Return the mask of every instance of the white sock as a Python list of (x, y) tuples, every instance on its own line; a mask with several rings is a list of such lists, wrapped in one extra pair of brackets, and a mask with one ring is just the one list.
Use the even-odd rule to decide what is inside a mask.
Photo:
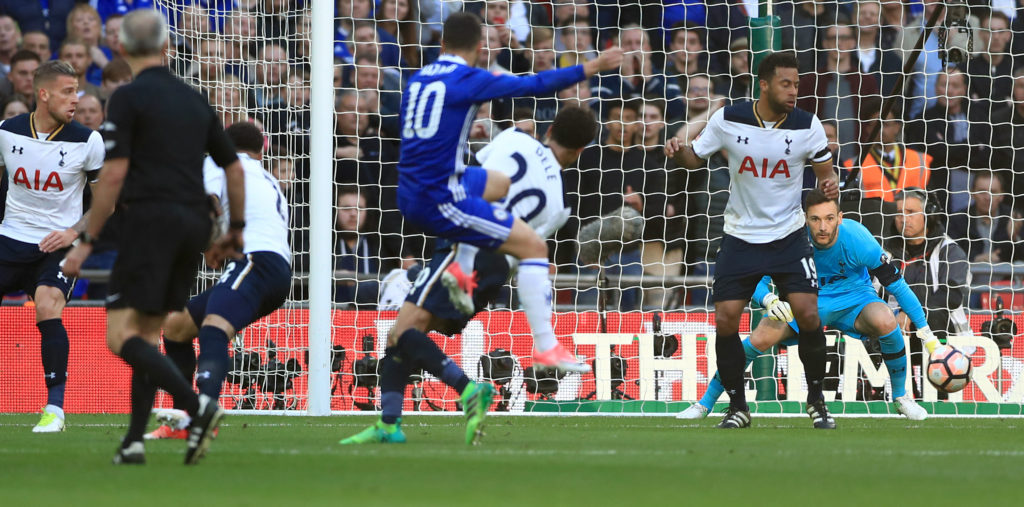
[(478, 247), (464, 243), (460, 243), (456, 245), (456, 253), (455, 260), (466, 275), (471, 275), (475, 268), (475, 258), (478, 252)]
[(50, 413), (57, 415), (61, 420), (65, 419), (65, 414), (61, 407), (54, 405), (49, 404), (45, 406), (44, 411)]
[(543, 352), (555, 347), (558, 343), (553, 332), (551, 321), (552, 317), (552, 289), (550, 280), (548, 276), (549, 264), (546, 258), (522, 259), (519, 265), (518, 274), (518, 294), (534, 336), (534, 346), (536, 350)]

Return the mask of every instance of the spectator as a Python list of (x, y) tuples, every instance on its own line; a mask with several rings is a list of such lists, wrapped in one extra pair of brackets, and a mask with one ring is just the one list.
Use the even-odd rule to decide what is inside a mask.
[(891, 47), (882, 47), (882, 30), (879, 23), (880, 19), (881, 5), (880, 0), (866, 0), (855, 3), (856, 20), (857, 54), (861, 72), (872, 76), (880, 87), (880, 91), (884, 96), (894, 92), (893, 87), (896, 80), (902, 71), (902, 63), (898, 50)]
[(713, 81), (717, 83), (714, 89), (716, 94), (727, 98), (731, 102), (750, 100), (753, 95), (753, 79), (750, 71), (749, 46), (747, 38), (738, 38), (733, 41), (730, 47), (730, 61), (729, 74), (718, 77)]
[(522, 23), (517, 25), (518, 30), (514, 30), (510, 27), (513, 21), (510, 17), (510, 2), (507, 0), (487, 0), (484, 4), (483, 18), (485, 26), (493, 26), (497, 31), (498, 39), (501, 45), (512, 50), (517, 50), (522, 47), (522, 43), (528, 35), (530, 30), (529, 22), (525, 19), (516, 20)]
[(949, 219), (949, 236), (956, 240), (972, 262), (994, 264), (1015, 261), (1022, 257), (1022, 252), (1015, 251), (1013, 239), (1014, 235), (1014, 214), (1009, 203), (1005, 201), (1006, 196), (1001, 179), (988, 172), (980, 172), (974, 176), (971, 192), (971, 202), (965, 213), (953, 213)]
[(0, 15), (0, 81), (10, 72), (11, 59), (18, 50), (20, 36), (20, 32), (14, 19), (6, 15)]
[(710, 78), (704, 74), (698, 74), (689, 77), (686, 81), (686, 91), (685, 98), (686, 108), (682, 118), (687, 124), (704, 124), (713, 113), (726, 104), (725, 98), (712, 93)]
[(354, 86), (358, 90), (361, 99), (365, 99), (370, 111), (380, 115), (380, 125), (381, 135), (391, 138), (400, 138), (400, 127), (399, 112), (401, 100), (400, 78), (396, 75), (383, 73), (371, 58), (360, 56), (357, 60), (354, 79)]
[(515, 108), (512, 117), (514, 127), (526, 133), (532, 137), (539, 139), (537, 131), (537, 123), (534, 118), (532, 110), (527, 108)]
[(364, 154), (360, 147), (361, 139), (369, 139), (366, 135), (370, 126), (370, 119), (366, 104), (360, 99), (355, 91), (349, 90), (344, 90), (337, 95), (335, 106), (336, 128), (335, 138), (336, 142), (335, 157), (337, 161), (335, 181), (347, 184), (365, 184), (375, 180), (374, 175), (363, 174), (357, 161), (361, 159)]
[[(935, 82), (939, 75), (945, 70), (940, 56), (938, 31), (933, 31), (926, 37), (924, 48), (916, 62), (911, 73), (908, 78), (907, 96), (912, 98), (907, 109), (907, 119), (913, 119), (919, 118), (923, 112), (934, 105), (936, 100), (935, 91)], [(909, 55), (915, 46), (927, 22), (940, 0), (924, 0), (924, 11), (919, 17), (907, 20), (905, 25), (900, 32), (901, 40), (899, 44), (904, 55)], [(969, 16), (968, 21), (971, 31), (975, 36), (974, 48), (977, 50), (982, 48), (981, 42), (977, 41), (978, 25), (977, 19), (973, 16)], [(941, 24), (945, 13), (939, 19)], [(951, 62), (946, 66), (954, 66)], [(904, 62), (908, 56), (904, 56)]]
[(949, 191), (947, 203), (945, 194), (943, 201), (949, 211), (959, 211), (967, 206), (968, 177), (967, 168), (989, 168), (991, 151), (991, 128), (988, 123), (988, 111), (977, 103), (971, 104), (967, 97), (967, 79), (963, 73), (954, 68), (940, 74), (936, 81), (936, 104), (925, 112), (921, 120), (909, 122), (907, 133), (908, 141), (921, 148), (933, 158), (932, 168), (936, 169), (930, 186), (943, 192)]
[[(15, 20), (23, 33), (35, 31), (42, 31), (46, 33), (52, 46), (58, 46), (64, 41), (67, 31), (67, 23), (68, 15), (77, 4), (81, 3), (80, 0), (46, 0), (44, 9), (44, 2), (38, 1), (14, 0), (0, 0), (0, 12), (4, 12)], [(43, 61), (50, 59), (46, 57)]]
[(376, 58), (380, 67), (398, 69), (401, 64), (401, 57), (398, 45), (391, 43), (382, 45), (379, 33), (373, 22), (365, 22), (357, 21), (354, 25), (354, 30), (352, 38), (352, 53), (355, 58), (366, 55)]
[(124, 16), (133, 10), (144, 8), (153, 8), (156, 0), (91, 0), (91, 3), (95, 4), (98, 11), (103, 20), (107, 20), (115, 16)]
[(60, 47), (58, 54), (58, 58), (69, 62), (73, 67), (78, 75), (79, 83), (78, 92), (80, 96), (84, 94), (90, 94), (99, 96), (100, 92), (99, 88), (87, 79), (87, 73), (92, 64), (91, 58), (86, 44), (80, 41), (70, 40), (66, 40)]
[(284, 47), (275, 43), (266, 43), (260, 53), (260, 57), (257, 62), (255, 76), (255, 81), (249, 104), (251, 109), (280, 109), (286, 107), (285, 94), (289, 74), (288, 55)]
[(200, 41), (198, 45), (198, 52), (185, 72), (184, 79), (194, 86), (200, 88), (209, 86), (209, 83), (221, 80), (228, 74), (225, 65), (225, 53), (226, 44), (221, 40), (211, 38)]
[(482, 37), (483, 43), (480, 49), (480, 56), (477, 60), (477, 66), (488, 70), (493, 73), (498, 73), (507, 74), (511, 72), (499, 62), (504, 51), (504, 46), (501, 42), (500, 36), (496, 27), (486, 25), (482, 25)]
[(119, 14), (113, 14), (105, 20), (102, 43), (104, 49), (110, 52), (109, 60), (125, 56), (120, 53), (120, 44), (119, 31), (123, 20), (123, 16)]
[[(400, 60), (394, 63), (405, 71), (419, 68), (421, 64), (418, 2), (411, 0), (383, 0), (380, 4), (380, 9), (377, 13), (377, 30), (382, 46), (391, 46), (396, 48), (400, 54)], [(391, 63), (383, 63), (387, 66)]]
[(20, 50), (11, 58), (11, 69), (3, 83), (2, 96), (19, 99), (30, 105), (34, 104), (34, 94), (33, 83), (35, 70), (42, 64), (37, 53), (26, 50)]
[(100, 88), (100, 93), (99, 97), (104, 103), (118, 87), (131, 82), (132, 78), (132, 74), (131, 69), (127, 61), (122, 58), (115, 58), (104, 68), (102, 82)]
[(623, 50), (625, 54), (620, 72), (622, 79), (621, 94), (623, 98), (662, 98), (673, 104), (677, 104), (681, 93), (680, 87), (675, 80), (669, 80), (661, 70), (657, 68), (653, 60), (654, 56), (648, 33), (637, 24), (628, 24), (621, 28), (618, 37), (618, 44)]
[(85, 45), (90, 58), (90, 64), (86, 71), (86, 79), (94, 85), (98, 86), (101, 81), (102, 68), (106, 66), (111, 56), (110, 49), (101, 47), (103, 26), (99, 14), (96, 9), (87, 3), (80, 3), (73, 8), (67, 19), (67, 39), (80, 42)]
[(52, 57), (52, 51), (49, 38), (44, 31), (31, 31), (23, 34), (22, 39), (22, 49), (31, 51), (37, 54), (41, 62), (49, 61)]
[(245, 94), (247, 89), (236, 76), (227, 75), (221, 80), (213, 82), (207, 89), (209, 94), (209, 102), (217, 113), (223, 125), (229, 125), (246, 121), (255, 121), (248, 112)]
[(257, 20), (257, 31), (262, 39), (286, 47), (289, 40), (294, 39), (296, 28), (295, 24), (299, 17), (288, 15), (292, 4), (291, 0), (265, 0), (258, 3), (263, 9), (251, 9), (259, 14)]
[(1010, 29), (1010, 22), (1007, 16), (999, 11), (992, 11), (990, 15), (982, 20), (982, 27), (977, 34), (982, 44), (978, 53), (966, 65), (967, 74), (971, 76), (970, 85), (970, 94), (972, 98), (995, 102), (1005, 102), (1011, 95), (1013, 85), (1014, 57), (1010, 53), (1010, 45), (1013, 35)]
[(517, 53), (521, 60), (526, 64), (512, 70), (519, 72), (524, 72), (537, 73), (555, 68), (554, 33), (550, 28), (542, 27), (538, 27), (531, 30), (528, 40), (527, 50)]
[(704, 29), (692, 23), (680, 22), (672, 26), (670, 33), (669, 49), (665, 64), (665, 75), (672, 79), (682, 80), (689, 76), (706, 71), (708, 55), (705, 48), (706, 35)]
[(74, 115), (74, 119), (83, 125), (93, 130), (99, 130), (104, 120), (104, 110), (99, 98), (93, 95), (87, 94), (80, 98)]
[[(553, 10), (553, 26), (558, 27), (568, 26), (579, 20), (589, 21), (592, 18), (591, 13), (590, 2), (583, 0), (555, 0)], [(562, 47), (557, 49), (562, 50), (567, 49)]]
[(477, 111), (469, 133), (468, 142), (471, 153), (476, 153), (494, 138), (501, 130), (496, 120), (496, 116), (494, 112), (496, 101), (489, 101), (481, 104)]
[(267, 157), (270, 162), (269, 169), (271, 173), (277, 180), (283, 193), (288, 197), (290, 202), (295, 203), (292, 191), (295, 185), (297, 179), (294, 161), (291, 152), (286, 146), (278, 144), (271, 144)]
[(911, 19), (907, 3), (896, 1), (882, 1), (880, 6), (881, 8), (879, 16), (880, 31), (879, 44), (881, 48), (887, 50), (892, 49), (901, 50), (902, 32), (907, 21)]
[(824, 56), (816, 73), (802, 76), (800, 84), (799, 95), (804, 98), (799, 100), (797, 105), (824, 120), (835, 120), (838, 124), (841, 155), (845, 158), (856, 156), (857, 143), (861, 141), (860, 121), (867, 111), (861, 105), (862, 100), (866, 97), (879, 95), (877, 84), (872, 76), (860, 72), (855, 54), (856, 44), (853, 28), (846, 24), (831, 26), (821, 31), (821, 40)]
[[(707, 37), (706, 47), (710, 53), (706, 72), (711, 75), (724, 74), (728, 68), (728, 52), (725, 48), (729, 48), (734, 40), (744, 37), (749, 37), (748, 30), (748, 18), (756, 15), (752, 8), (752, 2), (728, 1), (715, 0), (706, 2), (706, 19), (703, 24), (706, 28)], [(685, 1), (691, 4), (690, 0)]]
[[(368, 208), (366, 196), (355, 186), (345, 186), (338, 189), (336, 218), (337, 236), (334, 251), (334, 269), (354, 272), (359, 275), (368, 275), (375, 277), (381, 274), (381, 246), (372, 234), (363, 234), (367, 223)], [(371, 308), (377, 303), (378, 283), (375, 279), (360, 280), (350, 275), (341, 277), (335, 283), (334, 302), (339, 303), (350, 303), (362, 308)]]
[(353, 55), (349, 45), (353, 38), (356, 20), (369, 21), (373, 19), (372, 9), (373, 5), (372, 0), (337, 0), (336, 7), (335, 43), (334, 47), (335, 57), (347, 63), (351, 63)]
[(20, 98), (12, 97), (5, 102), (2, 111), (2, 117), (0, 120), (6, 120), (18, 115), (28, 113), (30, 112), (28, 104)]
[(588, 21), (584, 19), (578, 19), (569, 24), (557, 29), (558, 44), (555, 49), (559, 51), (558, 64), (559, 68), (575, 66), (597, 58), (598, 54), (594, 48), (593, 29)]
[(226, 72), (236, 76), (246, 83), (252, 82), (250, 67), (255, 43), (259, 35), (256, 28), (257, 22), (255, 16), (248, 12), (241, 10), (235, 10), (228, 16), (223, 29), (223, 35), (220, 39), (223, 43), (223, 54)]
[[(193, 4), (184, 7), (181, 12), (180, 20), (174, 28), (174, 45), (184, 58), (189, 58), (201, 53), (201, 45), (204, 41), (213, 39), (209, 11), (200, 4)], [(110, 36), (109, 26), (106, 36)]]
[(992, 168), (1003, 174), (1011, 181), (1012, 195), (1014, 199), (1013, 206), (1018, 212), (1024, 212), (1024, 176), (1024, 156), (1020, 152), (1020, 147), (1024, 145), (1024, 68), (1017, 70), (1014, 75), (1014, 82), (1011, 101), (993, 112), (991, 123), (993, 130), (991, 145), (993, 147)]
[[(896, 195), (897, 212), (884, 244), (887, 251), (891, 253), (905, 280), (925, 310), (929, 327), (942, 340), (951, 335), (973, 334), (963, 310), (971, 280), (966, 254), (945, 232), (937, 214), (926, 213), (928, 196), (921, 188), (909, 188)], [(911, 366), (922, 364), (921, 340), (910, 339)], [(901, 312), (896, 315), (898, 321), (906, 332), (917, 331), (906, 315)], [(919, 386), (921, 381), (919, 372), (914, 372), (915, 397), (920, 397)]]
[(811, 0), (795, 0), (791, 2), (786, 2), (778, 5), (778, 14), (782, 21), (782, 28), (781, 32), (783, 49), (795, 51), (800, 64), (799, 71), (801, 75), (813, 72), (825, 66), (824, 56), (816, 48), (820, 47), (818, 43), (821, 29), (833, 26), (837, 23), (837, 6), (832, 2), (827, 2)]

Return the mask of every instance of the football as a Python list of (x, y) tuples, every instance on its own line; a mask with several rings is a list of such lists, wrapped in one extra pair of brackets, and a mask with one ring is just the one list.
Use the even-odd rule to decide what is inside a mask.
[(940, 392), (953, 393), (962, 390), (970, 381), (972, 370), (970, 359), (960, 351), (950, 346), (946, 345), (936, 349), (930, 357), (927, 372), (928, 379)]

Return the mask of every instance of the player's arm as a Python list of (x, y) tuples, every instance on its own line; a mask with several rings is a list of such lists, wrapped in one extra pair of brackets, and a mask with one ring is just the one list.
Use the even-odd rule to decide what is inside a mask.
[(666, 156), (673, 160), (677, 166), (683, 167), (687, 169), (697, 169), (705, 166), (705, 160), (699, 157), (695, 152), (691, 144), (683, 144), (683, 142), (674, 136), (666, 141), (665, 152)]
[(833, 158), (828, 146), (828, 140), (820, 121), (816, 116), (812, 118), (811, 135), (809, 142), (809, 159), (820, 189), (831, 199), (839, 199), (838, 174), (835, 170)]
[(667, 140), (665, 150), (666, 156), (673, 160), (678, 166), (690, 169), (697, 169), (703, 167), (707, 159), (723, 148), (722, 140), (723, 136), (724, 109), (718, 109), (704, 124), (702, 128), (700, 124), (684, 126), (681, 132), (687, 132), (684, 138), (676, 137)]
[(245, 227), (245, 202), (244, 171), (238, 158), (235, 148), (224, 131), (219, 119), (213, 109), (209, 108), (211, 126), (208, 136), (206, 148), (213, 162), (224, 169), (227, 191), (230, 221), (228, 230), (224, 235), (213, 247), (224, 255), (230, 255), (232, 250), (241, 252), (243, 247), (242, 233)]
[(480, 102), (497, 98), (541, 95), (557, 91), (589, 78), (599, 72), (617, 69), (622, 63), (622, 49), (615, 47), (604, 51), (595, 59), (577, 66), (549, 70), (526, 76), (517, 76), (509, 74), (496, 75), (478, 68), (469, 85), (474, 92), (467, 98), (473, 102)]

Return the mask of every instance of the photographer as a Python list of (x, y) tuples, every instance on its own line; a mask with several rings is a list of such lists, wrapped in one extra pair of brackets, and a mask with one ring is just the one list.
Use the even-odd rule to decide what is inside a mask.
[[(971, 332), (964, 309), (970, 278), (966, 253), (946, 233), (940, 220), (937, 207), (929, 203), (927, 191), (914, 187), (909, 187), (895, 195), (895, 202), (898, 212), (886, 237), (886, 249), (893, 257), (894, 263), (899, 266), (907, 283), (924, 307), (929, 326), (942, 341), (949, 335), (967, 334)], [(910, 340), (912, 365), (921, 365), (921, 346), (917, 340)], [(915, 330), (909, 318), (902, 312), (897, 315), (898, 322), (907, 332)], [(919, 395), (918, 388), (919, 382), (915, 381), (915, 396)], [(915, 379), (919, 373), (915, 369)]]

